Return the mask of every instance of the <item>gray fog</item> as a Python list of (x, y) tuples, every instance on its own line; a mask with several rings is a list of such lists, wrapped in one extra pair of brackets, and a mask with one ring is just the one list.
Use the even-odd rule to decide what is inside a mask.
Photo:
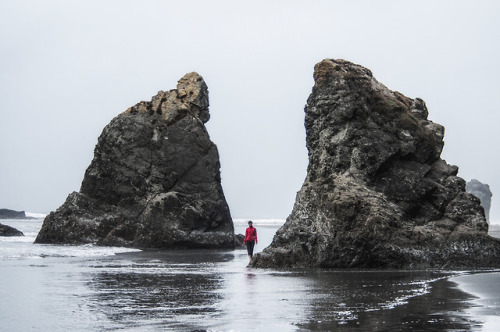
[(493, 194), (491, 220), (500, 224), (500, 177), (496, 174), (499, 158), (497, 145), (500, 141), (498, 98), (500, 91), (500, 2), (496, 1), (220, 1), (188, 1), (0, 0), (0, 207), (44, 213), (57, 209), (70, 192), (79, 190), (85, 170), (92, 160), (94, 147), (103, 128), (114, 117), (141, 100), (148, 100), (160, 90), (171, 90), (185, 73), (195, 71), (204, 77), (210, 92), (210, 121), (206, 124), (212, 140), (217, 144), (221, 160), (222, 184), (233, 218), (286, 218), (292, 209), (296, 194), (305, 178), (308, 159), (305, 145), (304, 106), (313, 84), (313, 66), (324, 58), (342, 58), (367, 67), (381, 83), (410, 97), (424, 99), (429, 109), (429, 119), (446, 127), (445, 146), (442, 158), (460, 168), (459, 175), (467, 180), (474, 178), (489, 185)]

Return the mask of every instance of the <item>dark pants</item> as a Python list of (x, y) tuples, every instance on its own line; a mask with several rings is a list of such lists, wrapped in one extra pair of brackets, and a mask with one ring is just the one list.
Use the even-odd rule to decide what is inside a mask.
[(255, 241), (246, 241), (246, 243), (248, 255), (253, 256), (253, 251), (255, 243)]

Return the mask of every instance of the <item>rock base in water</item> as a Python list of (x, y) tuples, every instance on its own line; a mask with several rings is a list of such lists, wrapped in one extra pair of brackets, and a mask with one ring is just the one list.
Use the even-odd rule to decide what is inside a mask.
[(24, 236), (24, 234), (20, 231), (10, 226), (2, 224), (0, 224), (0, 236), (10, 237), (11, 236)]

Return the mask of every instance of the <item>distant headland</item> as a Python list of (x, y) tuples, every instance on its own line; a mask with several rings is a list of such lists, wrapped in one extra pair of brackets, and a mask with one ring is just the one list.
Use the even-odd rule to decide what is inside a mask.
[(0, 210), (0, 219), (33, 219), (32, 217), (26, 216), (26, 215), (25, 211), (17, 211), (9, 209), (3, 208), (1, 209)]

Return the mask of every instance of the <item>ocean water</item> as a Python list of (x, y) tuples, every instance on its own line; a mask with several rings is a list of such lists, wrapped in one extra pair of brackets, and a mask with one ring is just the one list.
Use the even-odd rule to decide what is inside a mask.
[[(253, 269), (247, 267), (248, 259), (245, 250), (209, 250), (143, 251), (114, 247), (44, 245), (32, 244), (43, 220), (1, 220), (25, 233), (24, 237), (0, 238), (0, 331), (266, 331), (333, 331), (452, 330), (466, 331), (497, 330), (498, 324), (500, 289), (493, 291), (487, 285), (500, 285), (500, 273), (487, 273), (424, 271), (365, 271)], [(253, 220), (259, 236), (258, 252), (269, 244), (283, 220)], [(236, 233), (243, 233), (247, 220), (235, 219)]]

